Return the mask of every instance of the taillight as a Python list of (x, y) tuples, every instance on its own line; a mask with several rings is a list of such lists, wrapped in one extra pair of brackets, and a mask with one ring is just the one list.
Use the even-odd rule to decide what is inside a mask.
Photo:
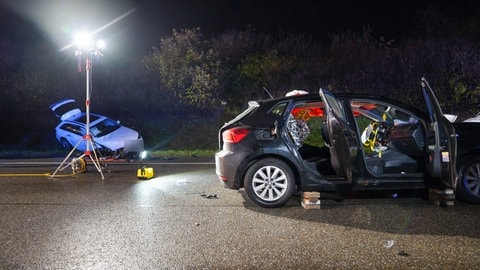
[(250, 131), (249, 129), (241, 128), (234, 128), (226, 130), (222, 133), (222, 137), (224, 142), (237, 143), (244, 139), (248, 134)]

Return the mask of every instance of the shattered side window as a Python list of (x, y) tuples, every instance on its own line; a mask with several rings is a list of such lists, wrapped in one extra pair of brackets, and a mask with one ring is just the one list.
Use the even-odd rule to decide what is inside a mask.
[(324, 118), (324, 106), (323, 102), (305, 102), (296, 104), (292, 110), (287, 120), (287, 128), (290, 136), (297, 147), (299, 148), (306, 144), (313, 146), (320, 147), (324, 146), (324, 141), (320, 133)]
[(299, 148), (302, 146), (305, 140), (310, 133), (310, 131), (307, 124), (305, 120), (296, 118), (293, 114), (290, 114), (288, 119), (287, 122), (287, 127), (290, 135), (296, 146)]

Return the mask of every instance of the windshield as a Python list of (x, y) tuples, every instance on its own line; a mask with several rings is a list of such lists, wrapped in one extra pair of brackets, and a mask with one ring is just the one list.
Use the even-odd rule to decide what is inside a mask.
[(90, 126), (90, 131), (93, 136), (97, 137), (101, 137), (114, 131), (121, 127), (120, 126), (120, 125), (112, 119), (107, 118), (102, 121), (91, 127)]

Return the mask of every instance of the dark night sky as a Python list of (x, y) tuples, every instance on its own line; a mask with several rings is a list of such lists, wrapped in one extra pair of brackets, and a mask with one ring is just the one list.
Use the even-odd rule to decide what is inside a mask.
[(238, 1), (220, 0), (87, 0), (0, 0), (0, 33), (7, 33), (10, 37), (26, 43), (47, 40), (60, 49), (71, 43), (74, 32), (81, 30), (95, 31), (103, 28), (95, 36), (106, 40), (109, 48), (117, 53), (136, 51), (140, 54), (144, 54), (164, 36), (170, 35), (173, 28), (180, 29), (200, 26), (205, 34), (216, 34), (231, 29), (244, 29), (247, 24), (262, 32), (277, 33), (279, 29), (301, 33), (311, 33), (321, 40), (328, 40), (330, 34), (343, 30), (360, 30), (366, 26), (370, 26), (375, 34), (397, 39), (410, 33), (415, 19), (420, 11), (433, 4), (454, 17), (479, 14), (479, 5), (476, 0), (449, 1), (445, 0), (418, 0), (414, 1), (402, 0), (383, 1), (377, 0), (245, 0)]

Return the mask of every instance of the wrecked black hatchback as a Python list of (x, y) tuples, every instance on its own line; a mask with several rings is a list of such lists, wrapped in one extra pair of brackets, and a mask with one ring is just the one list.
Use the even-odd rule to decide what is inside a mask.
[(424, 101), (423, 109), (415, 108), (391, 99), (366, 94), (333, 94), (321, 88), (318, 95), (302, 94), (267, 100), (249, 102), (249, 107), (234, 119), (225, 124), (219, 131), (219, 150), (216, 154), (216, 173), (226, 187), (236, 189), (244, 188), (245, 192), (252, 201), (263, 207), (279, 207), (287, 203), (295, 192), (315, 191), (332, 194), (340, 194), (355, 190), (405, 190), (434, 188), (444, 190), (456, 190), (457, 198), (476, 203), (480, 203), (479, 178), (480, 155), (478, 151), (479, 139), (474, 143), (470, 142), (469, 149), (461, 146), (461, 152), (457, 152), (457, 143), (461, 144), (462, 137), (457, 136), (455, 126), (445, 118), (434, 94), (426, 81), (422, 78), (422, 86), (418, 94)]

